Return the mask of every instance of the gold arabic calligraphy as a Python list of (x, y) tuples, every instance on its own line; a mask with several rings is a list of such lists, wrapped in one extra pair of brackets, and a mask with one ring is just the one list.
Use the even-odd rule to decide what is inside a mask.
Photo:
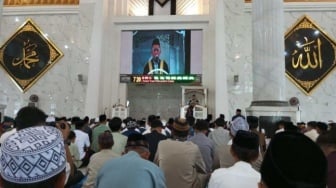
[(16, 57), (18, 58), (13, 59), (12, 64), (14, 66), (18, 66), (22, 67), (23, 66), (27, 69), (31, 69), (32, 66), (36, 66), (34, 65), (39, 62), (39, 58), (37, 52), (36, 53), (37, 44), (32, 44), (28, 38), (27, 42), (24, 42), (24, 47), (22, 50), (22, 58), (20, 57)]
[[(305, 70), (306, 69), (310, 68), (315, 69), (318, 67), (321, 69), (323, 64), (321, 54), (321, 41), (319, 38), (316, 40), (308, 41), (307, 37), (304, 37), (305, 41), (305, 43), (303, 44), (297, 44), (298, 48), (302, 49), (303, 47), (304, 53), (300, 53), (298, 56), (298, 50), (294, 50), (294, 52), (292, 54), (292, 67), (295, 69), (299, 68), (299, 67)], [(303, 61), (303, 56), (305, 52), (306, 58), (304, 58), (308, 61), (304, 62)], [(311, 49), (312, 45), (314, 49), (314, 50)], [(295, 57), (297, 57), (297, 59), (295, 62)]]

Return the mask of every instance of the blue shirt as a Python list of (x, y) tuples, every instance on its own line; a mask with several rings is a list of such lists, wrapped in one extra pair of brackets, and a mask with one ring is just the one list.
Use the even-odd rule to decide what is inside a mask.
[(103, 166), (99, 171), (96, 181), (96, 188), (166, 188), (165, 179), (162, 170), (152, 162), (142, 159), (139, 154), (133, 151), (131, 151), (121, 157), (109, 160)]

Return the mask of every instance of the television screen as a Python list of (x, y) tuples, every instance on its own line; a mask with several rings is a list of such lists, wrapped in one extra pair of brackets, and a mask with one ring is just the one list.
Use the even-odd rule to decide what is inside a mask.
[(123, 82), (149, 83), (158, 82), (200, 82), (200, 76), (202, 72), (202, 30), (135, 30), (133, 31), (122, 31), (121, 40), (121, 60), (120, 81)]

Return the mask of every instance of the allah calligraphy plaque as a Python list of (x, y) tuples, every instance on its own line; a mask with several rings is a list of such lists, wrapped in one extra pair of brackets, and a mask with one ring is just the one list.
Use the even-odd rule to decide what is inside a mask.
[(311, 93), (333, 69), (335, 67), (336, 43), (318, 26), (307, 16), (305, 15), (285, 34), (285, 60), (286, 76), (307, 95), (311, 94)]
[(46, 37), (34, 22), (29, 18), (5, 43), (4, 45), (0, 47), (0, 63), (10, 77), (14, 82), (20, 89), (21, 91), (25, 92), (40, 78), (63, 56), (63, 53)]

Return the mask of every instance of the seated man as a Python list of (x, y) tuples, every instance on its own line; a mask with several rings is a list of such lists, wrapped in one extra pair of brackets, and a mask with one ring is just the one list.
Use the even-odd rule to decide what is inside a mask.
[(226, 129), (226, 124), (227, 122), (222, 118), (217, 118), (214, 123), (215, 125), (215, 129), (211, 132), (209, 133), (208, 137), (212, 140), (214, 141), (215, 147), (217, 147), (221, 145), (227, 145), (231, 138), (230, 135), (230, 131)]
[(105, 132), (100, 134), (98, 138), (99, 150), (100, 151), (94, 154), (93, 154), (88, 165), (87, 172), (87, 179), (84, 185), (84, 188), (87, 188), (94, 187), (97, 174), (100, 169), (104, 164), (107, 161), (113, 158), (115, 158), (121, 156), (117, 154), (112, 151), (112, 147), (114, 144), (114, 142), (112, 134), (108, 131)]
[(27, 106), (22, 108), (21, 108), (18, 112), (15, 118), (15, 126), (17, 130), (20, 130), (29, 127), (40, 125), (46, 125), (46, 120), (47, 116), (41, 109), (34, 107)]
[(231, 152), (236, 162), (232, 167), (226, 168), (222, 168), (215, 170), (211, 176), (208, 187), (211, 188), (234, 187), (235, 188), (257, 188), (260, 180), (260, 173), (252, 168), (252, 162), (258, 159), (259, 151), (259, 138), (257, 134), (249, 131), (239, 130), (236, 135), (233, 139), (233, 143), (231, 146)]
[(133, 188), (137, 187), (142, 188), (166, 188), (165, 179), (162, 170), (154, 164), (148, 160), (150, 154), (149, 150), (148, 143), (143, 135), (139, 134), (133, 134), (128, 137), (127, 143), (125, 149), (126, 154), (121, 157), (109, 160), (103, 166), (98, 173), (96, 181), (96, 188)]
[(187, 141), (187, 138), (189, 131), (190, 126), (186, 120), (181, 118), (174, 121), (172, 132), (172, 139), (163, 140), (159, 143), (156, 155), (154, 161), (164, 172), (165, 176), (167, 180), (167, 188), (181, 188), (204, 187), (206, 180), (208, 177), (205, 164), (198, 146), (190, 141)]
[(131, 120), (127, 122), (126, 125), (126, 129), (124, 129), (121, 133), (125, 136), (127, 137), (133, 134), (141, 134), (138, 128), (139, 126), (136, 121), (132, 120)]
[(165, 135), (161, 134), (162, 128), (163, 130), (163, 125), (161, 121), (157, 119), (155, 120), (153, 120), (151, 124), (151, 133), (146, 134), (144, 135), (149, 144), (150, 155), (149, 160), (152, 161), (153, 161), (157, 150), (158, 143), (163, 140), (166, 140), (167, 138)]
[(188, 139), (190, 141), (197, 145), (198, 145), (199, 148), (203, 158), (206, 168), (207, 173), (211, 173), (212, 171), (213, 164), (214, 154), (215, 149), (213, 141), (209, 138), (206, 135), (209, 129), (209, 124), (207, 121), (203, 120), (198, 120), (194, 126), (195, 132), (194, 136)]
[(112, 148), (112, 151), (117, 154), (121, 155), (123, 152), (127, 141), (127, 137), (123, 135), (120, 133), (122, 125), (122, 120), (118, 117), (113, 117), (109, 122), (108, 124), (110, 129), (112, 132), (112, 133), (114, 144)]
[(328, 186), (329, 188), (334, 187), (336, 187), (336, 138), (336, 128), (331, 128), (330, 130), (319, 135), (316, 142), (320, 147), (324, 153), (327, 159), (328, 163)]
[(240, 130), (245, 130), (245, 131), (249, 130), (249, 126), (247, 122), (244, 118), (240, 117), (237, 117), (232, 121), (230, 129), (230, 133), (229, 133), (231, 138), (229, 142), (225, 144), (220, 145), (216, 148), (216, 152), (214, 162), (214, 167), (215, 169), (220, 167), (223, 168), (223, 167), (226, 168), (231, 167), (235, 162), (234, 158), (231, 153), (231, 150), (232, 140), (236, 135), (236, 133)]
[(80, 120), (78, 121), (76, 121), (75, 125), (76, 129), (74, 130), (76, 137), (76, 138), (75, 142), (78, 147), (81, 161), (82, 161), (82, 163), (80, 167), (83, 167), (88, 165), (91, 154), (92, 156), (92, 152), (90, 149), (90, 142), (89, 137), (87, 133), (83, 131), (84, 123), (84, 121)]
[(301, 133), (288, 131), (287, 131), (276, 134), (272, 139), (265, 154), (260, 170), (261, 176), (261, 182), (259, 183), (259, 187), (264, 188), (295, 188), (304, 187), (309, 188), (325, 188), (327, 183), (327, 161), (322, 151), (316, 143), (315, 143), (309, 138)]
[(1, 168), (1, 187), (10, 188), (8, 187), (25, 188), (63, 188), (65, 183), (66, 176), (65, 172), (66, 164), (66, 155), (62, 133), (56, 128), (49, 126), (36, 126), (22, 129), (7, 138), (4, 142), (1, 148), (2, 155), (0, 159), (2, 165)]
[[(36, 107), (26, 106), (20, 109), (17, 114), (15, 118), (15, 126), (17, 130), (18, 131), (27, 128), (31, 127), (36, 126), (46, 125), (46, 121), (47, 115), (40, 109)], [(73, 162), (72, 159), (71, 154), (69, 150), (68, 144), (65, 144), (64, 146), (66, 153), (67, 164), (66, 165), (66, 183), (74, 174)], [(62, 132), (63, 138), (65, 140), (66, 140), (69, 134), (70, 130), (70, 125), (68, 125), (66, 121), (62, 120), (57, 121), (59, 122), (55, 122), (55, 126)]]
[(94, 152), (98, 152), (99, 150), (98, 138), (100, 134), (106, 131), (110, 131), (109, 127), (107, 125), (107, 118), (105, 114), (103, 114), (99, 116), (99, 124), (93, 128), (92, 135), (92, 141), (91, 148)]
[(260, 151), (262, 155), (263, 156), (266, 150), (266, 138), (265, 134), (260, 131), (259, 126), (259, 118), (255, 116), (247, 116), (247, 121), (249, 125), (250, 131), (256, 133), (259, 137), (259, 143)]

